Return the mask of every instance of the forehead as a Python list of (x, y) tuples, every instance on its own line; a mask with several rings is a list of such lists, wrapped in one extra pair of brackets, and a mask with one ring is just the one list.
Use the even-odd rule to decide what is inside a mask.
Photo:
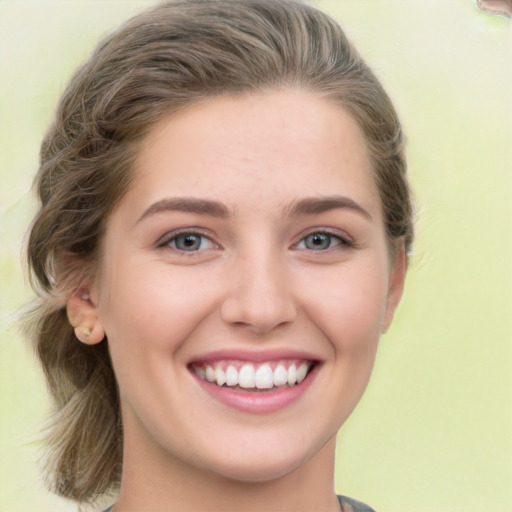
[(236, 203), (243, 197), (245, 201), (251, 196), (268, 199), (272, 196), (284, 203), (294, 200), (298, 196), (349, 194), (353, 199), (369, 203), (380, 203), (372, 178), (370, 162), (363, 135), (356, 121), (340, 106), (329, 100), (309, 93), (297, 91), (278, 91), (251, 95), (220, 97), (203, 102), (165, 118), (152, 129), (143, 144), (135, 166), (135, 175), (132, 198), (147, 202), (156, 201), (163, 195), (194, 195)]

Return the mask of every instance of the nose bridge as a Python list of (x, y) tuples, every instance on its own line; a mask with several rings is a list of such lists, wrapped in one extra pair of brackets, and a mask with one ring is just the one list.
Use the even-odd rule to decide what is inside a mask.
[(289, 273), (283, 255), (269, 247), (263, 247), (259, 246), (258, 249), (241, 254), (233, 264), (230, 291), (226, 297), (222, 306), (222, 314), (224, 321), (233, 324), (245, 324), (254, 331), (262, 333), (270, 331), (277, 326), (291, 322), (296, 317), (296, 306), (292, 291)]

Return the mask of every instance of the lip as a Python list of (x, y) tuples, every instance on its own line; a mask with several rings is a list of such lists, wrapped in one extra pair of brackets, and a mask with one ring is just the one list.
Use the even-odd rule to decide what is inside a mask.
[(191, 359), (187, 364), (198, 363), (212, 363), (224, 360), (237, 360), (247, 362), (258, 363), (282, 360), (305, 360), (313, 362), (321, 362), (318, 356), (308, 352), (291, 350), (279, 349), (281, 350), (252, 351), (248, 350), (221, 350)]
[(256, 363), (288, 359), (303, 359), (314, 362), (314, 366), (302, 382), (292, 387), (279, 388), (272, 390), (247, 391), (226, 387), (222, 387), (201, 378), (191, 369), (192, 362), (188, 365), (190, 373), (196, 382), (210, 397), (227, 406), (246, 413), (255, 414), (269, 414), (283, 409), (291, 405), (302, 397), (313, 384), (321, 364), (318, 358), (302, 352), (292, 351), (255, 352), (237, 351), (221, 351), (203, 357), (194, 359), (193, 363), (213, 363), (217, 361), (229, 359)]

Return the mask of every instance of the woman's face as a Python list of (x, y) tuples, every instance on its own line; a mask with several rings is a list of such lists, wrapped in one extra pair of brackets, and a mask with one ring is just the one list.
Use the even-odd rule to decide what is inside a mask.
[(405, 268), (403, 255), (391, 262), (388, 254), (379, 197), (373, 182), (363, 136), (354, 120), (339, 105), (307, 93), (287, 91), (248, 96), (216, 98), (170, 117), (156, 126), (146, 139), (136, 166), (135, 181), (107, 222), (101, 267), (90, 295), (97, 313), (97, 322), (106, 333), (119, 386), (127, 449), (241, 480), (265, 481), (290, 472), (312, 458), (336, 433), (360, 399), (372, 371), (380, 333), (388, 326), (401, 294)]

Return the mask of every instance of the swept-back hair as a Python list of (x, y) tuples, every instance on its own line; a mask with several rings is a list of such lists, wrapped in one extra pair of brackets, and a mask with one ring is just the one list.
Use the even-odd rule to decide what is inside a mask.
[(163, 3), (132, 19), (100, 43), (87, 62), (76, 73), (64, 93), (42, 145), (36, 186), (41, 205), (30, 230), (27, 254), (31, 277), (38, 299), (30, 317), (29, 330), (54, 400), (54, 413), (47, 431), (48, 453), (46, 472), (50, 489), (61, 495), (86, 504), (118, 488), (122, 458), (122, 429), (117, 386), (108, 351), (108, 339), (93, 347), (79, 343), (66, 316), (66, 302), (85, 277), (93, 274), (100, 257), (100, 243), (108, 217), (131, 183), (134, 160), (145, 136), (160, 119), (190, 105), (219, 96), (288, 89), (297, 89), (326, 97), (339, 104), (355, 118), (363, 132), (373, 168), (373, 176), (380, 195), (390, 251), (400, 241), (409, 250), (413, 238), (411, 197), (407, 183), (402, 133), (398, 117), (385, 91), (333, 19), (312, 6), (291, 0), (192, 0)]

